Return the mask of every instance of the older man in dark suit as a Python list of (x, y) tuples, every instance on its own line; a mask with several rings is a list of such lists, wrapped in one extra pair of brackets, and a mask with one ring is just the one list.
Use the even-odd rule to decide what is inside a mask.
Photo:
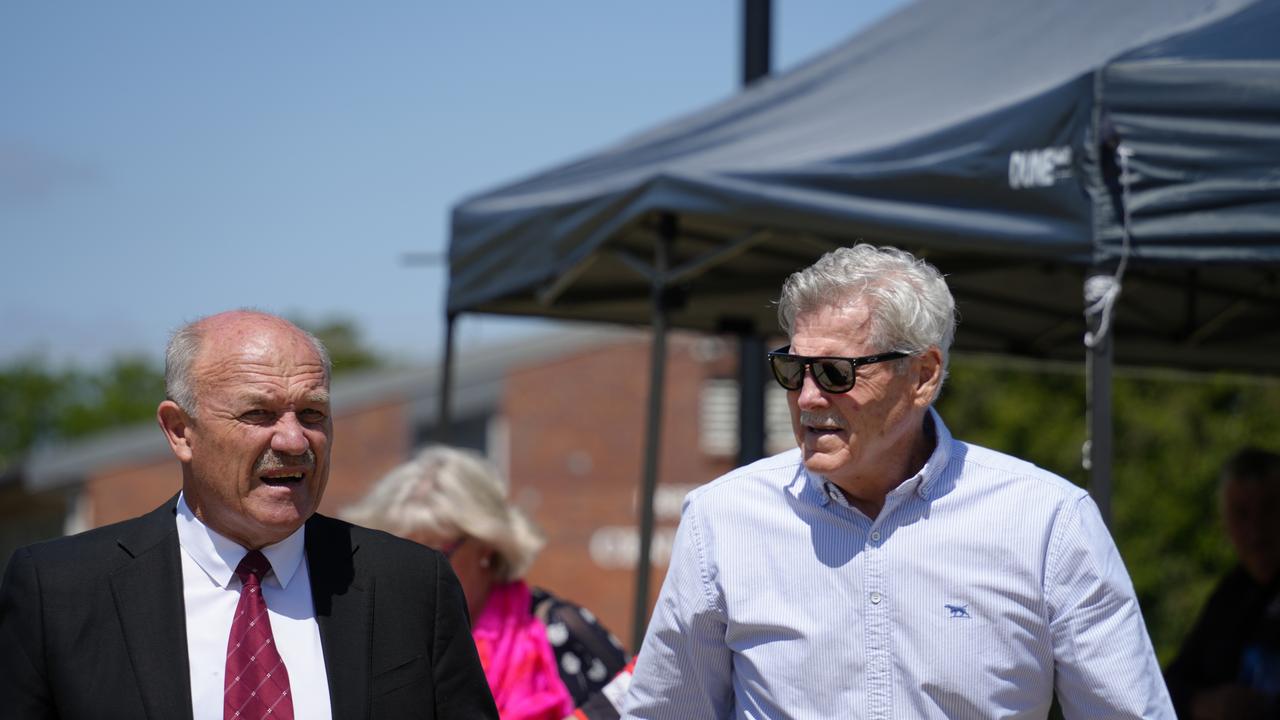
[(16, 551), (0, 587), (0, 715), (6, 718), (428, 718), (498, 718), (470, 636), (463, 595), (447, 561), (423, 546), (315, 514), (327, 481), (331, 439), (328, 357), (318, 340), (279, 317), (252, 311), (233, 311), (198, 320), (175, 334), (166, 354), (166, 399), (157, 410), (158, 420), (183, 470), (182, 493), (158, 509), (137, 519)]

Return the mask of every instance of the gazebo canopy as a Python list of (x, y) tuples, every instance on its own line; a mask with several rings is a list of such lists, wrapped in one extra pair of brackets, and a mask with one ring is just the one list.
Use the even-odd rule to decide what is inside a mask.
[[(468, 199), (453, 208), (448, 316), (474, 311), (655, 325), (638, 568), (648, 567), (659, 439), (666, 327), (765, 333), (775, 327), (772, 303), (785, 277), (832, 248), (862, 240), (899, 246), (926, 257), (947, 274), (961, 314), (956, 349), (1086, 361), (1089, 391), (1091, 490), (1106, 518), (1110, 494), (1110, 370), (1112, 362), (1275, 373), (1280, 367), (1280, 39), (1280, 3), (1270, 0), (970, 0), (920, 0), (801, 67), (756, 84), (725, 101), (584, 158)], [(635, 643), (643, 636), (649, 572), (637, 572)]]
[(655, 248), (668, 221), (670, 262), (665, 277), (671, 325), (706, 330), (751, 326), (767, 332), (775, 327), (772, 303), (785, 276), (833, 247), (862, 240), (899, 246), (927, 257), (948, 275), (962, 315), (956, 348), (1048, 358), (1083, 358), (1085, 276), (1126, 268), (1113, 320), (1117, 362), (1275, 372), (1280, 360), (1280, 14), (1277, 2), (1178, 0), (1044, 0), (1039, 2), (921, 0), (802, 66), (758, 83), (732, 98), (586, 157), (467, 199), (453, 209), (448, 310), (641, 323), (649, 322)]

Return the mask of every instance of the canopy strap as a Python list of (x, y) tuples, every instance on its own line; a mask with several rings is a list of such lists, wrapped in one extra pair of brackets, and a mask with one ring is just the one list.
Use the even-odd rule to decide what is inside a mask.
[(1133, 154), (1133, 150), (1120, 143), (1115, 150), (1120, 168), (1122, 229), (1122, 242), (1121, 257), (1114, 275), (1097, 274), (1089, 276), (1085, 281), (1084, 294), (1086, 304), (1085, 315), (1087, 320), (1100, 315), (1096, 332), (1087, 330), (1084, 337), (1085, 346), (1092, 349), (1105, 340), (1111, 328), (1111, 322), (1115, 304), (1121, 292), (1123, 276), (1129, 259), (1131, 238), (1130, 191), (1132, 180), (1129, 161)]

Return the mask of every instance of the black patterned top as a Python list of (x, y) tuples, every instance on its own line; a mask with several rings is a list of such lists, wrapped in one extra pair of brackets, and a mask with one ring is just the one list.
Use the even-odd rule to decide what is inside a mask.
[(596, 617), (587, 609), (556, 596), (541, 588), (531, 588), (533, 613), (546, 628), (547, 636), (556, 658), (560, 677), (573, 698), (575, 706), (581, 705), (592, 695), (599, 692), (628, 662), (627, 653), (615, 636), (599, 623)]

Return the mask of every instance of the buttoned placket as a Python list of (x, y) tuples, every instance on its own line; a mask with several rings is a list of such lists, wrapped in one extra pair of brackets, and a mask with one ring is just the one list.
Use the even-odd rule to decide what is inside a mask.
[(866, 650), (866, 669), (867, 717), (877, 720), (890, 720), (892, 716), (892, 675), (891, 664), (889, 606), (885, 584), (885, 558), (880, 537), (884, 511), (871, 525), (864, 550), (864, 626)]
[(891, 620), (892, 597), (887, 588), (890, 557), (886, 545), (894, 531), (897, 511), (912, 498), (928, 499), (928, 487), (922, 471), (902, 483), (886, 496), (884, 505), (874, 521), (853, 506), (835, 484), (818, 478), (821, 489), (821, 504), (825, 506), (836, 505), (845, 509), (846, 516), (863, 536), (862, 566), (862, 615), (864, 627), (864, 686), (866, 694), (866, 717), (872, 720), (893, 720), (893, 626)]
[(865, 565), (867, 661), (867, 685), (868, 717), (878, 720), (890, 720), (894, 717), (893, 698), (893, 628), (891, 620), (892, 597), (887, 586), (889, 557), (884, 545), (892, 534), (892, 519), (905, 498), (910, 496), (918, 479), (914, 478), (896, 488), (887, 495), (882, 509), (870, 526), (865, 549)]
[(893, 531), (893, 518), (903, 503), (916, 494), (922, 479), (917, 475), (901, 484), (887, 495), (880, 513), (872, 520), (849, 504), (834, 486), (829, 486), (830, 497), (850, 510), (864, 529), (863, 568), (863, 606), (865, 657), (866, 716), (873, 720), (892, 720), (894, 716), (893, 703), (893, 667), (891, 607), (893, 599), (888, 591), (887, 584), (889, 558), (885, 546)]

